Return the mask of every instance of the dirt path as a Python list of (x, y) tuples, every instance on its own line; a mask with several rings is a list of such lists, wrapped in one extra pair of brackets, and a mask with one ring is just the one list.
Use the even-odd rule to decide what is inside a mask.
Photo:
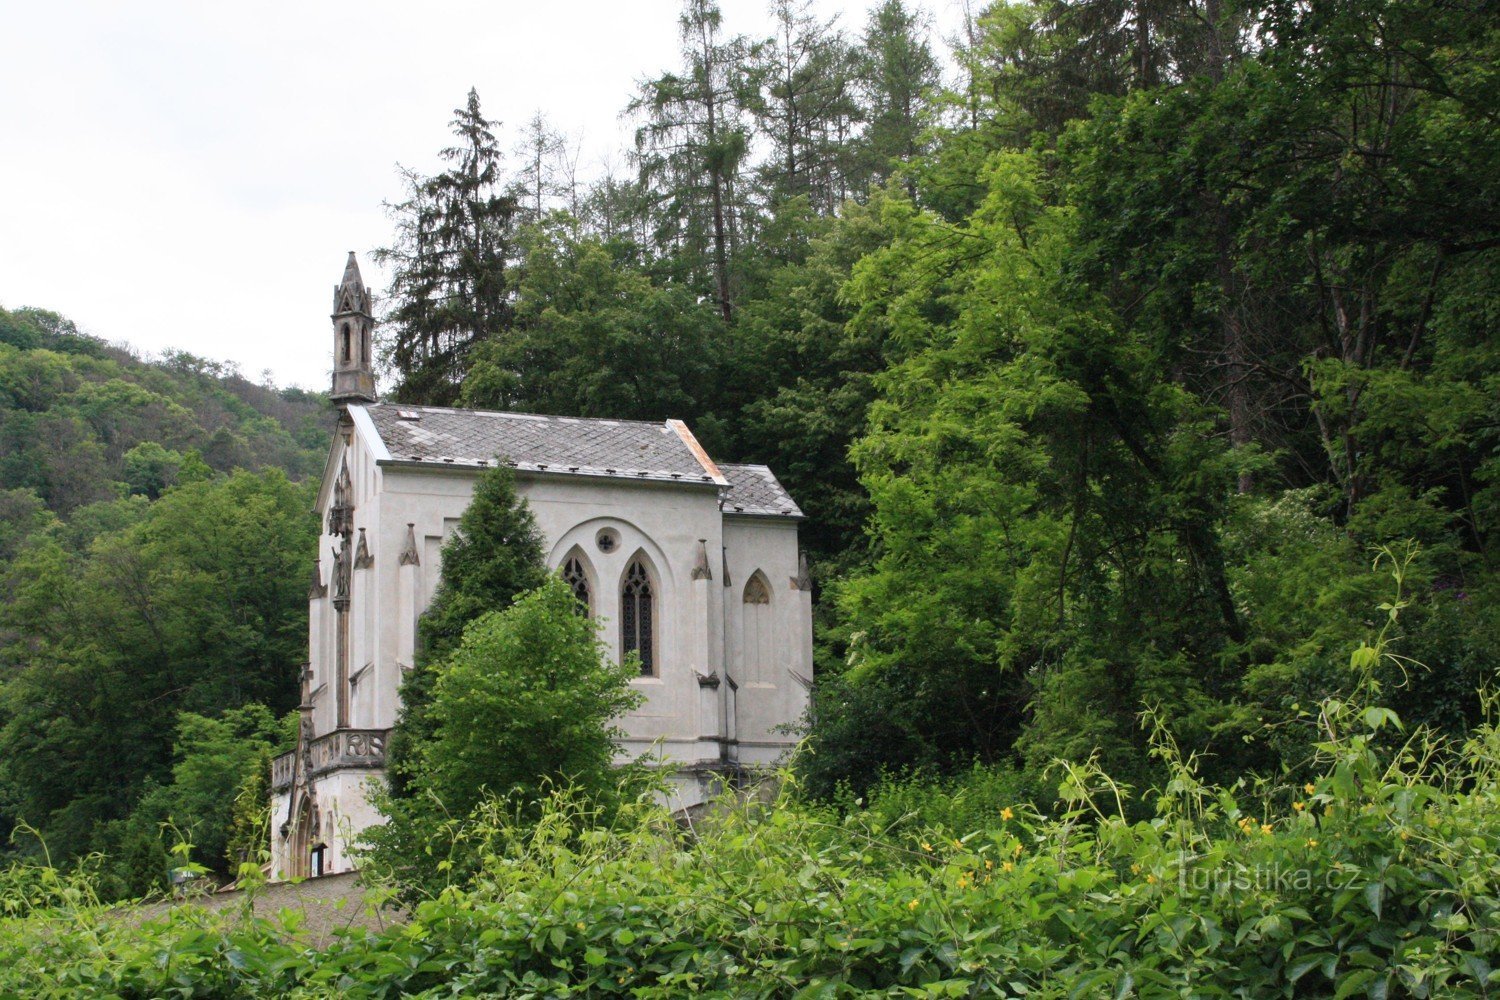
[[(376, 908), (358, 881), (358, 874), (351, 872), (294, 882), (270, 883), (250, 895), (251, 910), (259, 917), (274, 918), (285, 910), (300, 914), (299, 924), (311, 944), (319, 947), (331, 940), (336, 931), (347, 928), (379, 929), (404, 922), (405, 914), (398, 910)], [(247, 894), (239, 889), (151, 903), (131, 910), (129, 919), (142, 922), (159, 918), (177, 906), (194, 906), (217, 912), (244, 906)]]

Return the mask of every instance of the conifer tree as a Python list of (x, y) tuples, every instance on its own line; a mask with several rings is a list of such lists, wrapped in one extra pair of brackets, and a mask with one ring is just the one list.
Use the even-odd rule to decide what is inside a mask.
[(896, 166), (913, 161), (923, 150), (921, 138), (928, 99), (939, 82), (939, 65), (930, 48), (923, 15), (908, 8), (902, 0), (885, 0), (870, 16), (859, 53), (861, 82), (868, 120), (864, 138), (867, 179), (877, 181), (887, 178)]
[(772, 7), (776, 35), (757, 49), (754, 71), (757, 78), (753, 109), (758, 130), (771, 141), (772, 151), (759, 170), (773, 204), (803, 195), (815, 211), (831, 214), (850, 193), (848, 186), (849, 154), (859, 111), (855, 96), (853, 51), (833, 21), (822, 21), (811, 14), (809, 0), (774, 0)]
[(448, 405), (457, 397), (471, 347), (481, 340), (503, 333), (511, 324), (511, 266), (516, 254), (513, 240), (517, 201), (502, 190), (501, 159), (492, 121), (483, 117), (477, 92), (471, 88), (465, 107), (457, 109), (451, 127), (458, 141), (439, 155), (451, 168), (429, 178), (407, 171), (407, 199), (388, 208), (397, 222), (394, 245), (377, 251), (376, 260), (392, 267), (389, 307), (383, 321), (389, 336), (385, 353), (399, 380), (393, 395), (398, 400)]
[[(670, 72), (644, 83), (628, 110), (644, 120), (636, 132), (637, 157), (643, 182), (656, 190), (659, 203), (657, 242), (664, 247), (676, 247), (676, 259), (687, 261), (690, 279), (699, 279), (705, 270), (711, 275), (712, 294), (726, 323), (733, 317), (732, 287), (733, 247), (739, 225), (737, 185), (742, 163), (748, 152), (749, 137), (741, 122), (745, 83), (742, 72), (744, 45), (741, 39), (721, 40), (722, 15), (713, 0), (687, 0), (680, 22), (684, 66), (680, 72)], [(711, 236), (708, 247), (701, 244), (704, 232)], [(707, 268), (697, 263), (707, 258)]]

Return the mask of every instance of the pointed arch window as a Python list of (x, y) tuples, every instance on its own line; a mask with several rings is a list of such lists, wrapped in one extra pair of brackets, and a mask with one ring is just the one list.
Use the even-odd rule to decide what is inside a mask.
[(746, 585), (743, 596), (744, 604), (761, 605), (770, 604), (770, 591), (764, 576), (757, 570)]
[(777, 654), (777, 645), (771, 603), (771, 590), (769, 582), (764, 573), (758, 569), (749, 577), (742, 594), (743, 605), (740, 617), (740, 627), (738, 663), (740, 677), (750, 683), (774, 683), (774, 664)]
[(348, 322), (341, 324), (341, 338), (342, 360), (345, 362), (350, 362), (352, 349), (351, 343), (351, 332)]
[(627, 568), (621, 588), (621, 623), (622, 651), (626, 655), (634, 651), (639, 657), (641, 676), (655, 676), (657, 671), (655, 655), (655, 610), (654, 593), (650, 577), (641, 561), (638, 557)]
[(570, 557), (565, 561), (562, 572), (562, 578), (572, 591), (577, 602), (577, 613), (584, 617), (592, 617), (593, 602), (588, 575), (579, 557), (575, 555)]

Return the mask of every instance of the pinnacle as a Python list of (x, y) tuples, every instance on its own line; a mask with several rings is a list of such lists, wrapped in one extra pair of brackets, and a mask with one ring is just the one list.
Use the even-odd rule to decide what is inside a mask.
[(348, 254), (348, 258), (341, 283), (341, 287), (351, 285), (362, 288), (363, 284), (355, 253), (352, 249)]
[(368, 311), (369, 307), (368, 293), (362, 279), (355, 252), (351, 250), (348, 254), (346, 265), (342, 278), (334, 293), (334, 310), (335, 314), (347, 311)]

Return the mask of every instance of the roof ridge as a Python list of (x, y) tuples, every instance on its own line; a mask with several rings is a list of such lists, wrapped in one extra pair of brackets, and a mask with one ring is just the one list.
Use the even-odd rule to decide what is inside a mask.
[(433, 411), (447, 413), (505, 417), (520, 417), (553, 420), (581, 421), (616, 424), (629, 424), (667, 429), (669, 423), (666, 419), (658, 421), (627, 418), (574, 416), (562, 414), (545, 414), (526, 411), (492, 410), (474, 408), (446, 407), (424, 404), (409, 404), (385, 400), (376, 403), (366, 404), (368, 408), (382, 408)]

